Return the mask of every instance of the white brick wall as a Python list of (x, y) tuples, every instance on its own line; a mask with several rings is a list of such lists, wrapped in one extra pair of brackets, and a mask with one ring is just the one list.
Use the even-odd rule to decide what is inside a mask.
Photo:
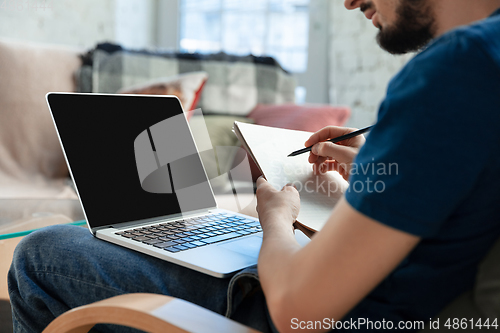
[(343, 0), (332, 0), (330, 6), (330, 103), (337, 105), (349, 105), (352, 109), (352, 115), (347, 125), (358, 128), (367, 126), (375, 122), (379, 105), (385, 95), (388, 82), (413, 55), (395, 56), (391, 55), (384, 51), (377, 45), (375, 37), (378, 30), (365, 17), (359, 10), (349, 12), (343, 5)]
[[(84, 47), (91, 47), (96, 41), (111, 40), (115, 37), (115, 0), (49, 0), (45, 2), (51, 4), (52, 8), (35, 10), (26, 8), (26, 1), (14, 1), (19, 7), (14, 8), (0, 8), (0, 36), (29, 41), (44, 43), (63, 44)], [(41, 5), (44, 0), (27, 0), (30, 5), (36, 4)]]
[[(53, 5), (51, 9), (37, 11), (0, 8), (0, 37), (7, 37), (30, 41), (71, 45), (89, 48), (102, 41), (114, 41), (132, 47), (151, 47), (155, 38), (151, 26), (155, 21), (155, 13), (151, 11), (154, 0), (45, 0)], [(387, 84), (392, 76), (405, 64), (409, 56), (395, 57), (381, 50), (376, 43), (375, 38), (377, 31), (359, 10), (349, 11), (344, 8), (342, 0), (329, 0), (329, 26), (330, 30), (328, 72), (330, 103), (336, 105), (349, 105), (352, 109), (352, 115), (348, 125), (355, 127), (367, 126), (375, 121), (378, 107), (385, 94)], [(41, 4), (44, 0), (29, 0), (30, 4), (36, 3)]]
[[(156, 15), (154, 11), (155, 0), (33, 0), (13, 1), (16, 7), (9, 7), (9, 1), (0, 0), (0, 5), (6, 2), (7, 8), (0, 8), (0, 37), (5, 37), (34, 42), (71, 45), (86, 48), (92, 47), (98, 42), (113, 41), (129, 47), (143, 48), (152, 46), (155, 42), (155, 31), (154, 27)], [(50, 4), (52, 8), (40, 9), (27, 8), (26, 3), (33, 5)]]
[(156, 37), (155, 33), (156, 29), (155, 24), (156, 26), (155, 0), (115, 0), (116, 11), (115, 20), (116, 24), (115, 33), (115, 40), (119, 42), (122, 45), (129, 48), (142, 48), (154, 46), (156, 42)]

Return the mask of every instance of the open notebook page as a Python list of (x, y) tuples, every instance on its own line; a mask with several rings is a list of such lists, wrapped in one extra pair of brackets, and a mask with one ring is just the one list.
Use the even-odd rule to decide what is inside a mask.
[(326, 222), (333, 208), (348, 187), (348, 183), (336, 172), (330, 172), (317, 176), (313, 174), (312, 166), (308, 161), (308, 153), (293, 157), (286, 157), (293, 151), (303, 148), (306, 141), (313, 133), (300, 131), (282, 129), (238, 122), (234, 122), (234, 131), (240, 141), (251, 154), (265, 177), (276, 189), (281, 189), (286, 183), (293, 183), (299, 191), (301, 200), (301, 207), (297, 221), (309, 229), (316, 231), (320, 230)]

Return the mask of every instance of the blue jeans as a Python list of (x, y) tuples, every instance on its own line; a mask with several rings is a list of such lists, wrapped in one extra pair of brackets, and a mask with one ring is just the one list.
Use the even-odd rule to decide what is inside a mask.
[[(267, 309), (265, 299), (254, 268), (247, 269), (231, 279), (219, 279), (94, 238), (86, 228), (69, 226), (55, 226), (42, 229), (24, 238), (16, 248), (11, 268), (8, 275), (9, 293), (12, 305), (14, 332), (40, 332), (55, 318), (70, 309), (121, 294), (134, 293), (152, 293), (168, 295), (186, 300), (220, 314), (229, 316), (233, 319), (263, 332), (274, 331)], [(123, 327), (107, 325), (98, 325), (95, 330), (104, 332), (129, 331)]]

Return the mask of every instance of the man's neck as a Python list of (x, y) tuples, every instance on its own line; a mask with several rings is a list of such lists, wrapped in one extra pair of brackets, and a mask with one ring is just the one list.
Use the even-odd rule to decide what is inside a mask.
[(500, 0), (442, 0), (434, 2), (435, 6), (434, 11), (435, 11), (437, 26), (436, 37), (437, 37), (459, 26), (469, 24), (476, 21), (484, 19), (493, 13), (496, 9), (500, 8)]

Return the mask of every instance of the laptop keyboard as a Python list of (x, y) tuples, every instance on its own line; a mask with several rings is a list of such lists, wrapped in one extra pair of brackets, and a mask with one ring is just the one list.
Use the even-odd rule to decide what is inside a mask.
[(152, 226), (142, 227), (115, 233), (123, 237), (174, 253), (243, 236), (253, 234), (262, 231), (261, 227), (259, 222), (239, 216), (223, 213), (218, 213), (166, 223), (162, 223)]

